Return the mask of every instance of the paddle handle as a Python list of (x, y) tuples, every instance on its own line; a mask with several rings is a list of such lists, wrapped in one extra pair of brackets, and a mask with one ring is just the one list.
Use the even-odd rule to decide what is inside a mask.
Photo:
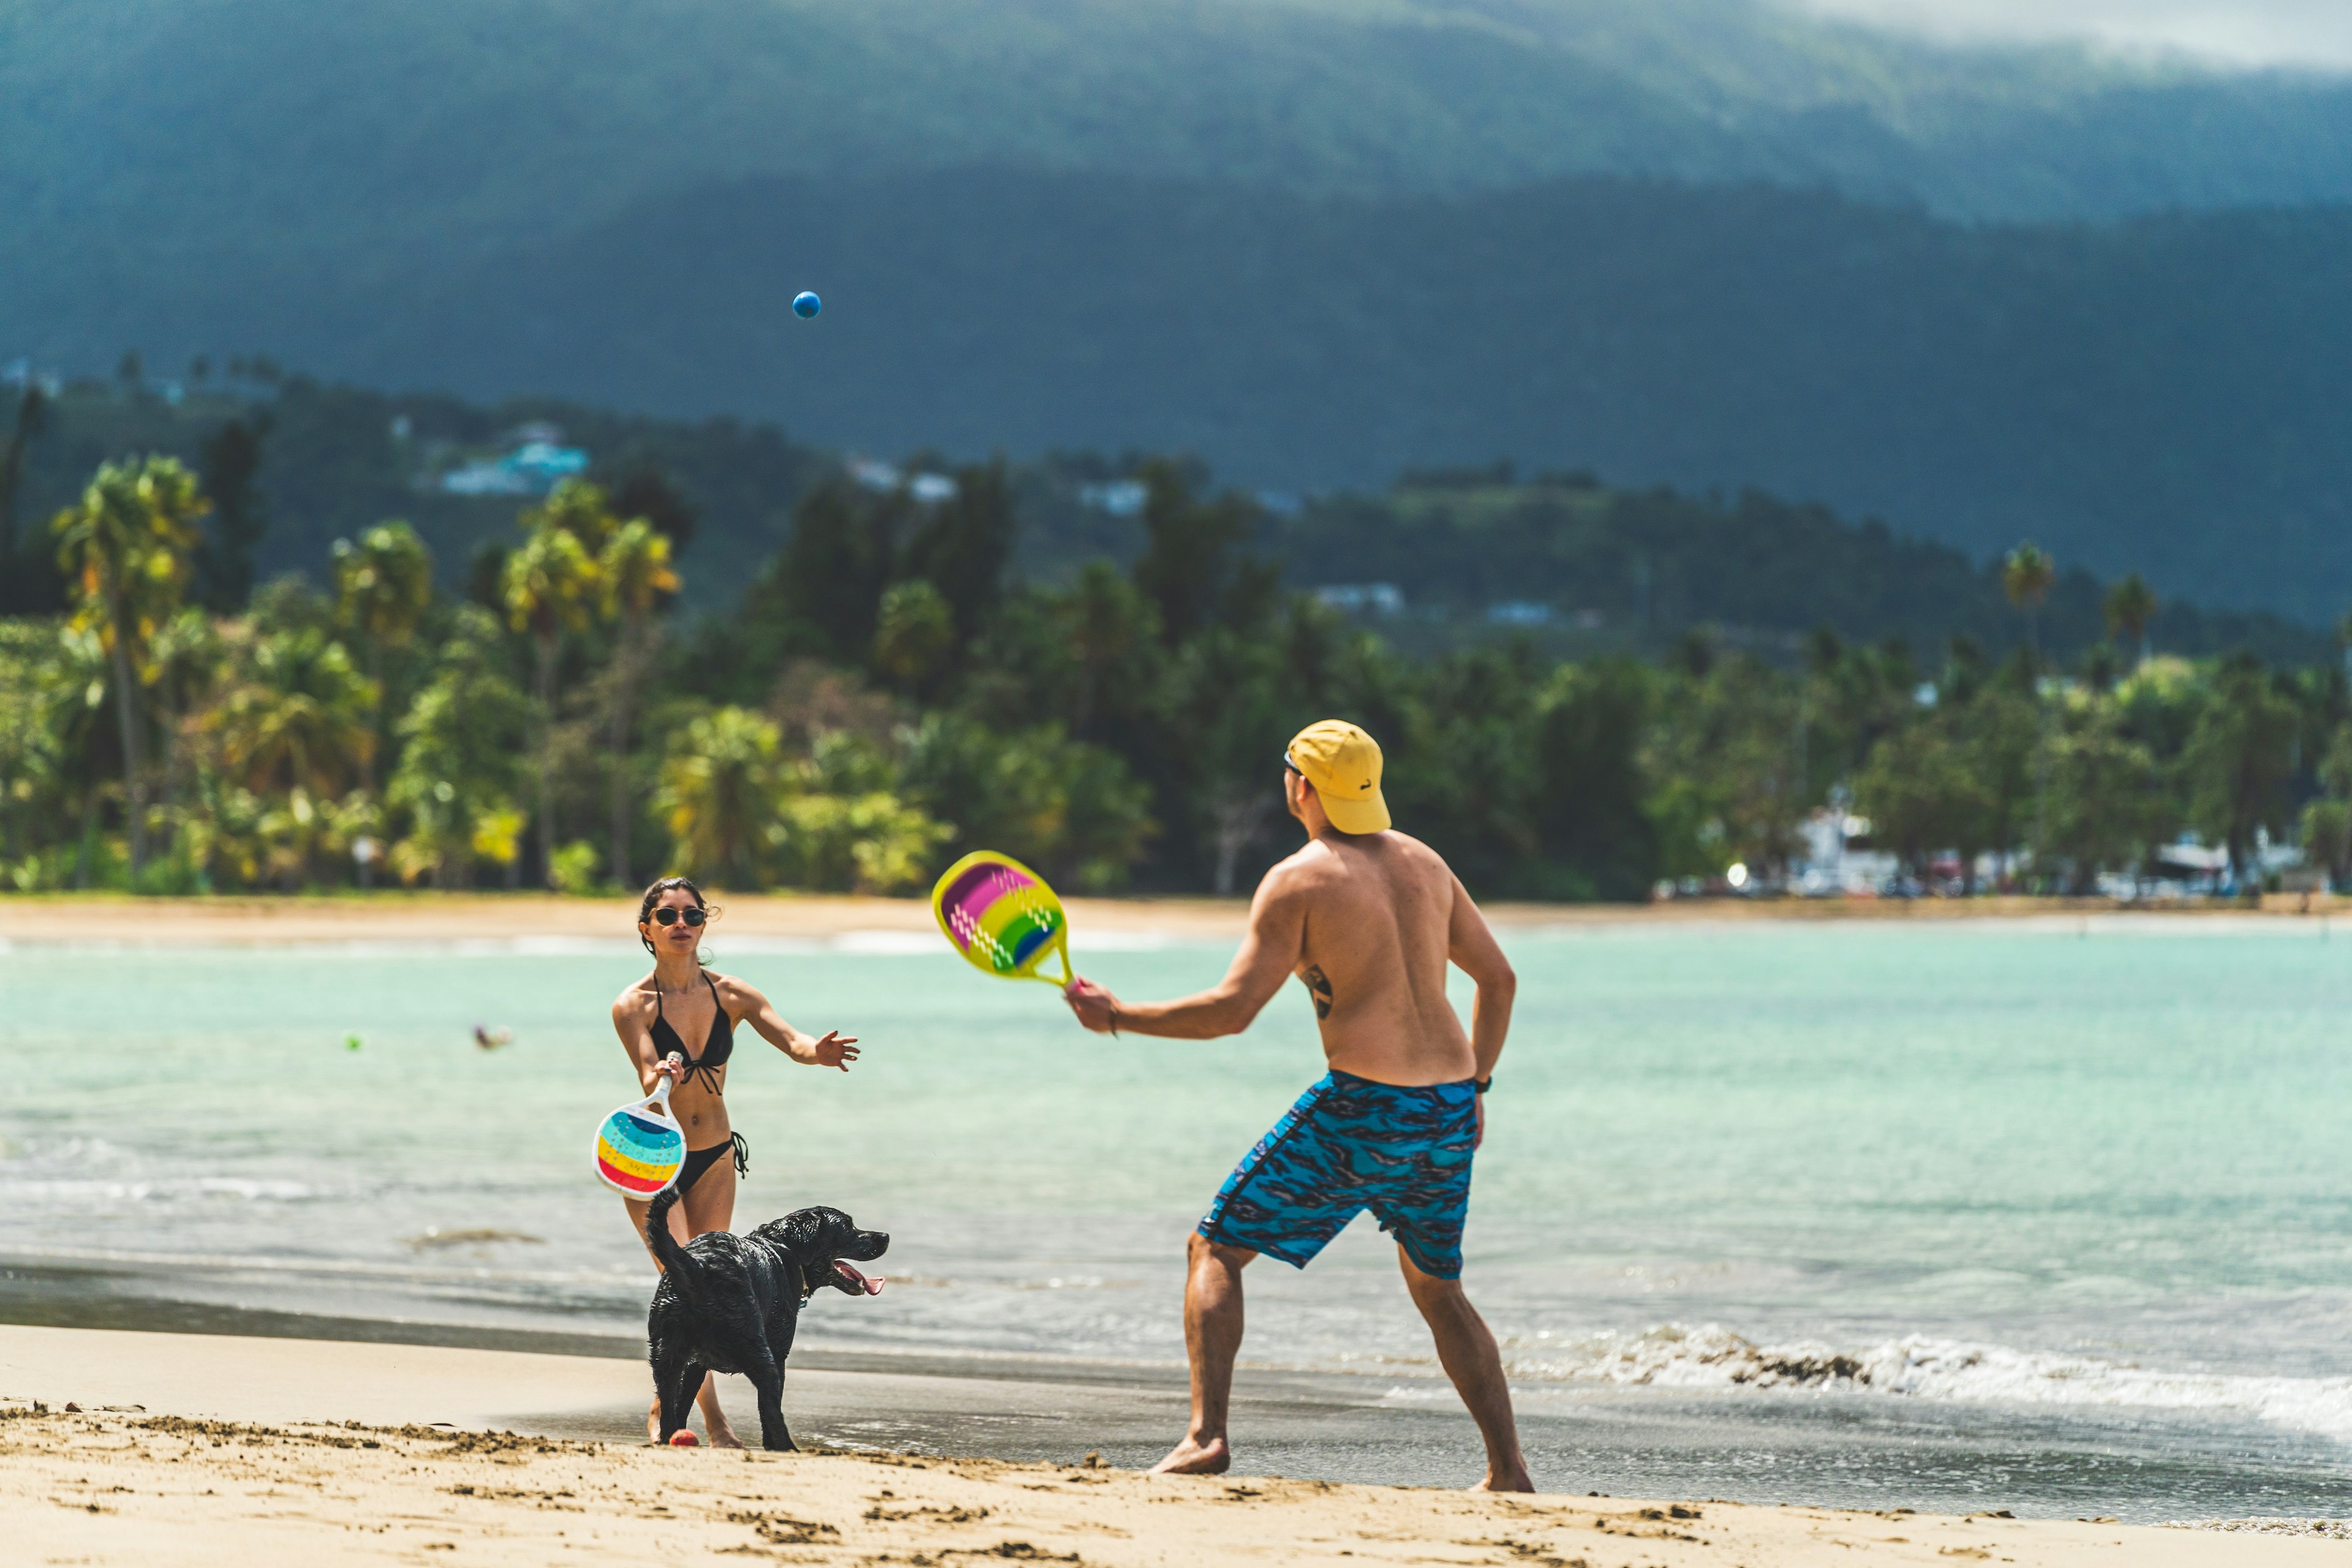
[[(1037, 964), (1017, 977), (1039, 981), (1055, 985), (1057, 989), (1066, 991), (1076, 976), (1066, 946), (1066, 924), (1055, 932), (1050, 943), (1049, 954), (1039, 956)], [(1062, 973), (1060, 980), (1041, 972), (1048, 956), (1059, 959)]]
[[(674, 1086), (673, 1079), (666, 1072), (658, 1073), (656, 1087), (642, 1104), (653, 1108), (662, 1116), (668, 1117), (668, 1100)], [(685, 1060), (682, 1055), (673, 1052), (664, 1059), (664, 1067), (673, 1064), (683, 1065)]]

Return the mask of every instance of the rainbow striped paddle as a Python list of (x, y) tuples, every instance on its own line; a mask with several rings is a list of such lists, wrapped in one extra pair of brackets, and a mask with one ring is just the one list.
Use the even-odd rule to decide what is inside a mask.
[[(967, 855), (944, 872), (932, 892), (933, 910), (942, 931), (968, 962), (986, 973), (1004, 978), (1034, 979), (1066, 989), (1074, 974), (1067, 949), (1067, 917), (1055, 893), (1034, 872), (1000, 852), (982, 850)], [(1062, 974), (1059, 980), (1037, 971), (1049, 954), (1058, 954)]]
[(627, 1196), (648, 1199), (668, 1187), (677, 1178), (685, 1162), (687, 1152), (684, 1131), (667, 1110), (672, 1080), (666, 1075), (650, 1096), (620, 1105), (603, 1121), (596, 1133), (593, 1156), (598, 1179)]

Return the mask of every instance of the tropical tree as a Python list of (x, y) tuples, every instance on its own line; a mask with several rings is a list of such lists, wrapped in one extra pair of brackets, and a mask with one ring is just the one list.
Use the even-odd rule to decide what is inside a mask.
[(1273, 645), (1246, 639), (1214, 626), (1183, 647), (1172, 660), (1156, 708), (1181, 770), (1180, 790), (1210, 860), (1212, 890), (1221, 898), (1234, 893), (1240, 859), (1282, 810), (1280, 759), (1283, 746), (1309, 717), (1283, 688), (1283, 670)]
[(457, 609), (449, 637), (436, 653), (434, 676), (418, 692), (396, 727), (403, 748), (385, 791), (386, 804), (405, 821), (406, 830), (392, 846), (391, 864), (405, 882), (426, 877), (436, 887), (462, 886), (477, 857), (511, 866), (520, 818), (512, 807), (533, 716), (530, 700), (508, 676), (500, 651), (500, 626), (487, 611), (469, 604)]
[(954, 609), (940, 591), (926, 579), (915, 578), (892, 584), (880, 598), (874, 645), (874, 662), (893, 688), (919, 695), (929, 690), (943, 669), (956, 645)]
[(2136, 647), (2135, 668), (2145, 663), (2150, 656), (2148, 631), (2159, 607), (2158, 599), (2143, 577), (2133, 572), (2109, 586), (2103, 602), (2103, 611), (2108, 636), (2126, 637)]
[(900, 777), (901, 792), (937, 820), (955, 825), (948, 851), (994, 847), (1043, 868), (1057, 883), (1097, 889), (1118, 886), (1157, 827), (1150, 815), (1150, 792), (1118, 756), (1106, 749), (1071, 741), (1058, 722), (1001, 732), (965, 714), (934, 711), (908, 737)]
[(0, 565), (12, 565), (17, 551), (16, 504), (27, 451), (32, 440), (46, 428), (48, 414), (47, 399), (39, 384), (28, 380), (17, 395), (8, 441), (0, 450)]
[(253, 552), (268, 527), (267, 511), (257, 480), (272, 421), (265, 415), (228, 420), (204, 445), (203, 487), (215, 507), (211, 536), (199, 552), (196, 562), (206, 603), (219, 613), (233, 613), (245, 605), (253, 587)]
[(610, 843), (610, 863), (614, 879), (625, 886), (631, 883), (630, 828), (635, 814), (630, 795), (629, 764), (637, 688), (653, 658), (653, 612), (665, 597), (677, 591), (681, 582), (672, 564), (672, 541), (645, 518), (636, 518), (620, 525), (606, 540), (598, 556), (599, 576), (611, 606), (623, 625), (611, 668), (610, 741), (612, 757)]
[(677, 858), (688, 872), (732, 879), (731, 885), (745, 888), (760, 886), (769, 863), (784, 843), (787, 831), (777, 808), (782, 786), (781, 736), (774, 723), (740, 707), (724, 707), (691, 721), (663, 769), (655, 802), (675, 839)]
[(1855, 808), (1869, 819), (1873, 841), (1897, 855), (1924, 882), (1931, 855), (1939, 848), (1953, 848), (1960, 854), (1966, 876), (1971, 876), (1975, 852), (1995, 841), (1996, 790), (1981, 773), (1982, 752), (1955, 722), (1938, 715), (1888, 735), (1877, 742), (1854, 783)]
[(572, 533), (592, 556), (598, 555), (624, 521), (614, 512), (608, 494), (603, 487), (584, 479), (568, 479), (559, 481), (543, 502), (522, 512), (520, 523), (528, 533), (553, 527)]
[(2313, 800), (2305, 806), (2301, 821), (2300, 841), (2308, 863), (2321, 870), (2331, 887), (2338, 885), (2352, 872), (2352, 803), (2331, 797)]
[(52, 521), (59, 565), (69, 575), (77, 599), (73, 626), (95, 634), (110, 659), (121, 740), (131, 875), (135, 882), (144, 864), (146, 820), (142, 691), (150, 672), (151, 644), (157, 628), (177, 609), (190, 574), (190, 559), (200, 540), (195, 522), (208, 508), (191, 473), (173, 458), (149, 457), (135, 463), (106, 464), (98, 470), (77, 506), (60, 511)]
[(853, 795), (785, 793), (779, 804), (788, 880), (793, 885), (824, 890), (889, 893), (917, 886), (929, 878), (934, 853), (952, 830), (890, 791), (877, 790)]
[(1139, 477), (1148, 489), (1142, 517), (1147, 543), (1132, 572), (1135, 585), (1158, 606), (1161, 634), (1172, 647), (1212, 624), (1245, 627), (1262, 619), (1275, 605), (1279, 567), (1244, 552), (1262, 516), (1255, 503), (1234, 492), (1205, 500), (1196, 495), (1191, 475), (1177, 462), (1156, 459), (1144, 465)]
[(2055, 580), (2056, 571), (2053, 558), (2029, 541), (2011, 552), (2004, 559), (2000, 574), (2002, 588), (2011, 604), (2026, 617), (2029, 644), (2038, 668), (2041, 657), (2038, 628), (2040, 612)]
[[(500, 595), (513, 630), (530, 634), (535, 649), (534, 692), (537, 711), (539, 766), (536, 770), (538, 837), (542, 870), (551, 875), (554, 837), (551, 750), (561, 639), (564, 632), (584, 629), (599, 606), (604, 587), (596, 559), (568, 521), (576, 521), (551, 506), (525, 513), (526, 542), (507, 557), (500, 577)], [(567, 497), (561, 486), (556, 497)]]
[(2110, 712), (2094, 709), (2076, 727), (2056, 738), (2053, 748), (2051, 837), (2046, 848), (2049, 857), (2066, 865), (2068, 891), (2079, 895), (2094, 892), (2099, 870), (2137, 867), (2166, 830), (2171, 816), (2157, 760), (2147, 748), (2120, 733)]
[(374, 684), (354, 668), (343, 646), (313, 627), (253, 637), (238, 653), (236, 672), (227, 694), (206, 714), (206, 726), (218, 741), (221, 763), (246, 786), (266, 795), (301, 790), (315, 797), (338, 797), (364, 778), (376, 740), (370, 721), (377, 700)]
[(224, 643), (215, 621), (198, 608), (188, 605), (159, 627), (152, 647), (152, 689), (163, 748), (162, 763), (163, 804), (168, 815), (177, 808), (182, 775), (182, 731), (184, 720), (208, 700), (223, 673)]
[(2187, 743), (2181, 762), (2190, 787), (2190, 813), (2200, 828), (2227, 847), (2233, 878), (2242, 888), (2247, 885), (2247, 861), (2257, 828), (2284, 826), (2288, 786), (2294, 777), (2300, 716), (2293, 703), (2275, 690), (2268, 670), (2249, 655), (2225, 660)]
[(2001, 581), (2008, 600), (2026, 617), (2032, 671), (2036, 678), (2035, 699), (2042, 718), (2033, 757), (2035, 804), (2034, 838), (2038, 846), (2048, 838), (2048, 723), (2038, 679), (2043, 664), (2039, 637), (2039, 615), (2057, 575), (2053, 559), (2029, 541), (2011, 552), (2002, 563)]
[[(386, 649), (408, 647), (417, 626), (431, 602), (433, 563), (429, 550), (406, 521), (394, 520), (362, 531), (358, 541), (337, 540), (331, 549), (338, 624), (364, 638), (368, 675), (378, 694), (372, 722), (380, 748), (383, 731), (384, 660)], [(373, 784), (372, 765), (368, 784)]]

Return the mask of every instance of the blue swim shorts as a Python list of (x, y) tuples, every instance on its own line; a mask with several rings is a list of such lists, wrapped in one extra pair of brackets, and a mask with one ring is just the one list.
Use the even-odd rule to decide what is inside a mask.
[(1476, 1129), (1476, 1096), (1470, 1080), (1423, 1087), (1392, 1086), (1334, 1070), (1308, 1089), (1233, 1171), (1197, 1228), (1212, 1243), (1248, 1248), (1302, 1268), (1362, 1210), (1369, 1208), (1423, 1272), (1440, 1279), (1459, 1279), (1462, 1268), (1461, 1242), (1471, 1181)]

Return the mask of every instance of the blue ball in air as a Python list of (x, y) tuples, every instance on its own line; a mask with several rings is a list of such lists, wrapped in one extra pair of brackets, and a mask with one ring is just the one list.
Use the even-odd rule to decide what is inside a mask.
[(816, 292), (804, 290), (797, 295), (793, 301), (793, 308), (796, 314), (803, 319), (815, 318), (822, 307), (822, 302)]

